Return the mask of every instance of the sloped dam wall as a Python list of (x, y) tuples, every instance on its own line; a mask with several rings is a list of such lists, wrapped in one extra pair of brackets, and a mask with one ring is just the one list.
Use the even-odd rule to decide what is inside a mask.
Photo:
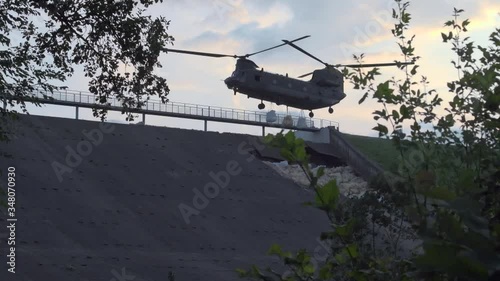
[[(251, 264), (279, 266), (277, 259), (267, 256), (266, 252), (273, 243), (278, 243), (288, 250), (306, 248), (324, 255), (324, 246), (317, 240), (318, 234), (328, 228), (327, 220), (320, 211), (301, 205), (313, 195), (277, 173), (249, 152), (261, 146), (255, 137), (156, 127), (103, 123), (46, 117), (23, 116), (14, 125), (15, 134), (9, 143), (0, 143), (0, 152), (11, 154), (10, 158), (0, 158), (1, 184), (5, 188), (9, 166), (15, 168), (15, 213), (13, 217), (2, 207), (0, 226), (0, 280), (18, 281), (41, 280), (61, 281), (74, 280), (140, 280), (157, 281), (168, 280), (168, 272), (174, 272), (176, 280), (238, 280), (235, 268), (249, 268)], [(16, 274), (7, 271), (13, 265)], [(15, 240), (14, 247), (5, 242)]]

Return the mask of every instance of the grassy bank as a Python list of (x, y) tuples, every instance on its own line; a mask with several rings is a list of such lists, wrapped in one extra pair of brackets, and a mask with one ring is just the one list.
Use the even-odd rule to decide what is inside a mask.
[(365, 155), (373, 161), (377, 162), (387, 170), (389, 170), (396, 165), (399, 154), (398, 150), (394, 147), (393, 143), (389, 140), (381, 138), (354, 135), (346, 134), (342, 135), (353, 145), (357, 148)]

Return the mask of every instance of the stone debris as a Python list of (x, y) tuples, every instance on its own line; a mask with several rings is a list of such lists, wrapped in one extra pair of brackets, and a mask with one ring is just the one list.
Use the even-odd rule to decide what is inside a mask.
[[(357, 177), (351, 167), (347, 166), (342, 166), (338, 167), (329, 168), (325, 167), (324, 174), (318, 181), (321, 186), (327, 183), (331, 180), (335, 179), (342, 194), (349, 197), (358, 197), (363, 195), (368, 190), (368, 183), (359, 177)], [(309, 182), (305, 174), (298, 164), (289, 165), (286, 161), (274, 163), (265, 161), (263, 162), (271, 167), (282, 176), (288, 178), (303, 187), (309, 187)], [(317, 166), (311, 169), (314, 174), (321, 166)]]

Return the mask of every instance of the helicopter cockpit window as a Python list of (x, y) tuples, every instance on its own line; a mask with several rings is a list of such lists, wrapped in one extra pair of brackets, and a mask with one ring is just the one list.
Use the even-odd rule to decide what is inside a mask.
[(261, 76), (259, 75), (255, 75), (255, 81), (261, 81)]

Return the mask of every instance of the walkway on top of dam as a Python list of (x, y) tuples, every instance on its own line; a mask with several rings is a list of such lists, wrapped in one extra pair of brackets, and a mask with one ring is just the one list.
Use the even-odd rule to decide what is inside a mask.
[[(326, 127), (332, 127), (339, 128), (339, 123), (334, 121), (305, 117), (294, 116), (276, 113), (270, 121), (266, 112), (245, 110), (194, 104), (172, 102), (162, 103), (159, 101), (147, 101), (143, 107), (139, 109), (128, 109), (132, 112), (144, 115), (142, 120), (144, 123), (146, 115), (166, 116), (171, 117), (201, 120), (205, 121), (205, 132), (207, 129), (207, 122), (211, 121), (256, 126), (262, 126), (264, 135), (265, 127), (288, 129), (300, 131), (309, 131), (314, 132)], [(32, 95), (33, 100), (45, 104), (49, 104), (75, 107), (75, 117), (79, 120), (79, 108), (91, 108), (106, 109), (116, 111), (123, 111), (123, 107), (122, 102), (113, 97), (107, 99), (107, 105), (96, 104), (96, 96), (87, 92), (68, 90), (63, 91), (54, 91), (53, 93), (42, 91), (35, 91)], [(13, 100), (16, 97), (7, 97), (7, 99)]]

